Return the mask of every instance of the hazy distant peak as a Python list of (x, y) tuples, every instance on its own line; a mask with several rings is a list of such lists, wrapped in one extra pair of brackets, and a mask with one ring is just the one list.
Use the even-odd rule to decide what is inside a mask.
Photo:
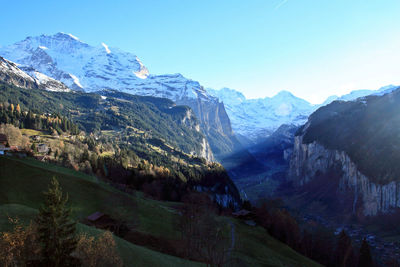
[(274, 96), (273, 97), (273, 98), (278, 97), (295, 97), (292, 93), (286, 90), (283, 90), (279, 92)]

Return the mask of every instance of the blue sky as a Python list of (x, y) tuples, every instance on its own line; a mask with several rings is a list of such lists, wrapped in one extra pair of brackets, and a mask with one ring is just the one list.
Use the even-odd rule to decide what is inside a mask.
[(28, 36), (66, 32), (79, 37), (82, 41), (98, 46), (102, 41), (111, 47), (117, 47), (135, 53), (149, 69), (151, 73), (158, 74), (179, 72), (189, 78), (200, 81), (204, 86), (215, 88), (228, 87), (241, 91), (249, 98), (271, 96), (282, 90), (287, 90), (314, 103), (321, 102), (330, 95), (340, 95), (355, 89), (373, 89), (389, 84), (400, 84), (400, 1), (372, 0), (251, 0), (244, 1), (228, 0), (173, 0), (119, 1), (62, 1), (11, 1), (1, 0), (0, 33), (0, 45), (11, 44)]

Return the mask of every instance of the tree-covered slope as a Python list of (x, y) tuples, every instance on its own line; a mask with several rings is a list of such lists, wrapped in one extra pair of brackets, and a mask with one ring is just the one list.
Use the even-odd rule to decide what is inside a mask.
[(84, 133), (78, 136), (65, 135), (61, 138), (50, 135), (51, 131), (41, 134), (41, 143), (45, 143), (52, 149), (47, 156), (48, 161), (57, 162), (62, 165), (88, 172), (138, 190), (150, 191), (159, 198), (179, 200), (186, 191), (200, 185), (203, 191), (211, 191), (217, 202), (223, 201), (223, 206), (233, 205), (238, 206), (240, 202), (239, 193), (228, 175), (220, 164), (207, 161), (203, 158), (212, 159), (212, 155), (195, 116), (187, 106), (177, 106), (170, 100), (161, 98), (137, 96), (113, 91), (105, 91), (97, 93), (72, 92), (66, 93), (23, 89), (3, 83), (0, 86), (0, 103), (8, 118), (0, 118), (0, 122), (9, 122), (20, 128), (17, 112), (10, 109), (11, 104), (19, 105), (22, 113), (29, 111), (39, 116), (48, 116), (48, 113), (61, 115), (78, 124)]
[(370, 96), (347, 102), (341, 101), (336, 101), (319, 109), (310, 116), (308, 123), (298, 131), (297, 135), (304, 135), (303, 142), (308, 143), (316, 141), (329, 149), (342, 151), (346, 152), (355, 163), (360, 171), (375, 182), (384, 184), (394, 181), (400, 181), (400, 90), (398, 89), (382, 96)]
[(77, 92), (52, 92), (41, 90), (31, 90), (21, 89), (17, 87), (0, 82), (0, 102), (19, 103), (22, 109), (29, 109), (39, 113), (59, 113), (65, 116), (71, 117), (82, 126), (86, 132), (93, 132), (101, 130), (120, 130), (125, 129), (129, 126), (148, 132), (155, 137), (162, 138), (172, 145), (181, 148), (185, 153), (196, 152), (200, 154), (201, 146), (204, 136), (194, 127), (199, 124), (194, 116), (188, 118), (188, 123), (183, 122), (187, 114), (191, 112), (189, 108), (184, 106), (177, 106), (170, 100), (161, 98), (134, 96), (125, 94), (124, 99), (117, 98), (123, 94), (109, 91), (108, 93), (109, 97), (102, 97), (98, 94)]

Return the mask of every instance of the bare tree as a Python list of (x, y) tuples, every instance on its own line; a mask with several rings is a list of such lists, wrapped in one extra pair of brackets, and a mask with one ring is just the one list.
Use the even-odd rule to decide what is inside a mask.
[(182, 212), (182, 216), (180, 220), (180, 226), (184, 250), (184, 254), (186, 258), (205, 262), (207, 266), (222, 266), (231, 261), (231, 253), (229, 233), (229, 226), (217, 220), (216, 215), (216, 210), (213, 204), (207, 195), (199, 193), (192, 193), (184, 198), (185, 205)]
[(111, 266), (118, 267), (123, 266), (122, 260), (117, 250), (117, 246), (114, 238), (111, 232), (107, 231), (101, 235), (97, 238), (92, 237), (85, 234), (81, 235), (79, 239), (77, 249), (74, 255), (81, 260), (82, 266), (93, 267), (106, 267)]

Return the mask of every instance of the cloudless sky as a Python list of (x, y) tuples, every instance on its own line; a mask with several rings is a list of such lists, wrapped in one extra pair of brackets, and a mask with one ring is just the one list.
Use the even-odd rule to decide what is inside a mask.
[(249, 98), (271, 96), (282, 90), (287, 90), (314, 103), (322, 102), (325, 98), (333, 94), (340, 95), (355, 89), (376, 89), (387, 84), (400, 84), (400, 1), (396, 0), (202, 0), (146, 0), (136, 1), (44, 0), (40, 1), (0, 0), (0, 45), (7, 45), (31, 36), (61, 32), (71, 33), (90, 45), (98, 45), (102, 42), (136, 54), (152, 74), (181, 73), (187, 77), (198, 81), (206, 87), (218, 88), (227, 87), (241, 91)]

